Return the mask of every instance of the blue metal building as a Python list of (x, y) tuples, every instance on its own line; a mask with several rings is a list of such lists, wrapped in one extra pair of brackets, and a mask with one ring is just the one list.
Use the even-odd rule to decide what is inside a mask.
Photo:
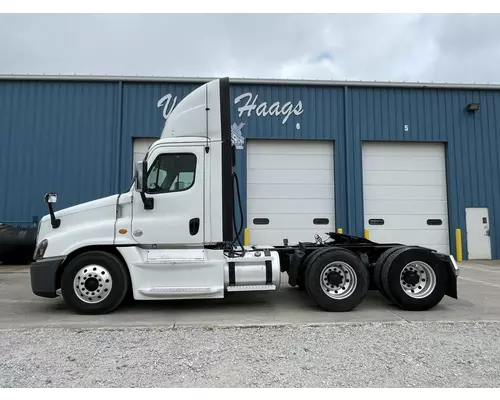
[[(332, 150), (334, 228), (349, 234), (361, 235), (383, 229), (384, 218), (369, 216), (381, 210), (401, 208), (397, 199), (404, 200), (404, 193), (419, 193), (418, 179), (433, 179), (429, 165), (439, 164), (438, 153), (426, 154), (419, 144), (437, 144), (443, 148), (446, 185), (442, 187), (432, 181), (422, 183), (422, 196), (410, 195), (415, 201), (411, 208), (426, 210), (426, 200), (432, 198), (447, 210), (445, 219), (427, 218), (428, 227), (420, 228), (419, 235), (432, 235), (433, 225), (445, 225), (449, 251), (456, 256), (456, 229), (462, 230), (463, 258), (500, 258), (500, 196), (498, 155), (500, 148), (500, 87), (485, 85), (420, 84), (316, 81), (281, 81), (232, 79), (231, 84), (232, 118), (233, 130), (244, 137), (245, 143), (237, 152), (237, 167), (243, 199), (244, 227), (253, 224), (247, 217), (250, 197), (256, 199), (253, 204), (263, 200), (248, 193), (250, 169), (248, 148), (251, 143), (266, 140), (285, 148), (279, 143), (321, 143)], [(0, 182), (3, 189), (0, 193), (0, 222), (11, 223), (28, 222), (45, 214), (47, 209), (41, 198), (49, 190), (59, 192), (58, 209), (125, 190), (131, 183), (135, 141), (141, 138), (153, 139), (159, 136), (167, 113), (185, 96), (208, 79), (97, 77), (0, 76)], [(255, 154), (254, 159), (263, 165), (273, 160), (300, 160), (294, 149), (290, 154)], [(405, 181), (406, 189), (400, 181), (401, 196), (384, 201), (380, 194), (396, 190), (390, 186), (399, 179)], [(484, 257), (467, 246), (485, 247), (483, 237), (487, 238), (491, 250)], [(471, 226), (477, 213), (486, 212), (478, 226)], [(405, 221), (391, 231), (403, 233)], [(445, 197), (433, 196), (445, 187)], [(393, 148), (383, 146), (392, 142), (402, 146)], [(371, 142), (381, 144), (380, 149), (370, 147)], [(405, 169), (407, 159), (412, 171)], [(315, 175), (315, 170), (308, 170), (311, 177)], [(319, 233), (325, 232), (320, 222)]]

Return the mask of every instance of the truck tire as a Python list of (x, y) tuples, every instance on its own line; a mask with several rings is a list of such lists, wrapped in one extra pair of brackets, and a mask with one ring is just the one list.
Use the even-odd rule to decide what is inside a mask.
[(341, 312), (351, 311), (361, 303), (367, 294), (369, 287), (369, 278), (367, 269), (356, 254), (346, 249), (336, 248), (333, 248), (318, 252), (311, 260), (307, 273), (307, 284), (308, 292), (312, 299), (322, 308), (328, 311)]
[(413, 247), (404, 247), (392, 253), (382, 267), (381, 280), (384, 289), (389, 298), (400, 308), (404, 310), (415, 311), (422, 311), (430, 309), (436, 306), (443, 298), (447, 289), (448, 279), (447, 271), (441, 266), (437, 258), (431, 252)]
[(302, 284), (306, 291), (309, 296), (311, 297), (311, 295), (308, 288), (308, 276), (310, 268), (311, 265), (318, 256), (324, 253), (333, 250), (330, 248), (320, 248), (313, 251), (313, 252), (308, 255), (304, 261), (304, 266), (303, 266), (301, 274)]
[(396, 251), (405, 246), (397, 246), (387, 250), (381, 254), (376, 263), (373, 272), (373, 277), (376, 287), (379, 291), (387, 300), (392, 301), (392, 300), (386, 292), (382, 284), (381, 276), (382, 274), (382, 268), (391, 254), (392, 254)]
[(302, 290), (306, 290), (307, 292), (307, 273), (311, 260), (314, 257), (319, 253), (317, 252), (321, 252), (329, 250), (329, 249), (324, 248), (320, 248), (308, 254), (305, 258), (300, 268), (299, 274), (297, 278), (297, 286)]
[(61, 292), (65, 302), (71, 309), (81, 314), (106, 314), (116, 309), (123, 302), (128, 291), (130, 280), (126, 268), (118, 257), (112, 254), (102, 251), (92, 251), (78, 256), (69, 263), (64, 270), (61, 281)]

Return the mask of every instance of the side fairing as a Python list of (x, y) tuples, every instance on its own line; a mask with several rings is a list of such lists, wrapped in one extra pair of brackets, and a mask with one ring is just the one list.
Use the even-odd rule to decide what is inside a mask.
[(229, 241), (233, 240), (233, 218), (234, 198), (232, 168), (232, 148), (230, 124), (230, 102), (229, 79), (225, 78), (212, 81), (196, 89), (183, 99), (172, 112), (166, 122), (160, 139), (179, 138), (206, 138), (211, 154), (210, 175), (205, 176), (210, 185), (210, 193), (206, 194), (210, 197), (210, 207), (208, 216), (211, 220), (211, 237), (213, 242)]

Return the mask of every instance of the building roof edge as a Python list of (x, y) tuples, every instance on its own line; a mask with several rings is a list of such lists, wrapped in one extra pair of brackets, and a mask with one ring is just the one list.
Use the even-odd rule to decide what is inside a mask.
[[(500, 89), (500, 84), (478, 83), (457, 83), (435, 82), (376, 81), (329, 80), (299, 79), (256, 78), (233, 77), (229, 79), (232, 84), (288, 85), (346, 87), (391, 87), (424, 88), (461, 89), (488, 90), (496, 90)], [(218, 77), (184, 77), (162, 76), (132, 76), (110, 75), (63, 75), (29, 74), (0, 74), (0, 81), (12, 80), (17, 81), (86, 81), (100, 82), (103, 81), (121, 82), (153, 82), (176, 83), (196, 83), (203, 84)]]

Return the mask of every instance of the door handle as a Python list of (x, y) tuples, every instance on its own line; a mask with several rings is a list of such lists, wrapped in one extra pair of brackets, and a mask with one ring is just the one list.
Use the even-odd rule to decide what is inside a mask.
[(486, 236), (490, 236), (490, 229), (487, 229), (485, 235)]
[(189, 230), (191, 235), (193, 236), (197, 234), (199, 230), (200, 224), (200, 219), (198, 218), (194, 218), (189, 221)]

